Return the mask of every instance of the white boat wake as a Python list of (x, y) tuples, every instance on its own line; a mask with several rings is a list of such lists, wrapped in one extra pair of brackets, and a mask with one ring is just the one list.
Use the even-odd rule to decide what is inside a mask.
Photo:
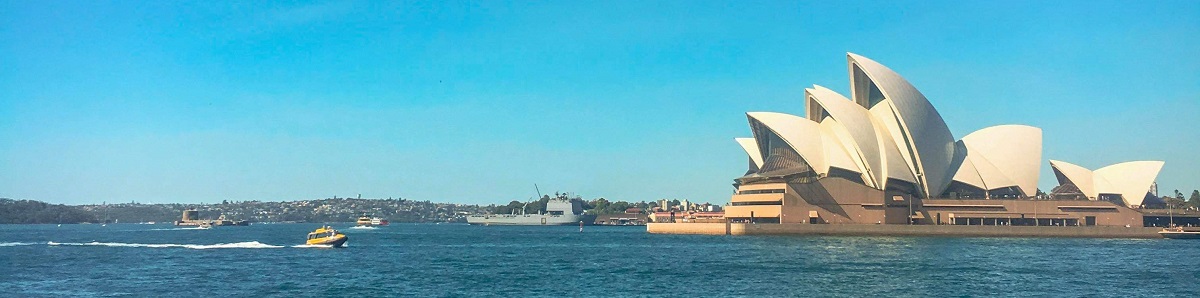
[[(333, 248), (333, 246), (331, 245), (319, 244), (305, 244), (303, 245), (298, 245), (292, 246), (290, 247), (297, 248)], [(349, 242), (347, 242), (342, 244), (342, 247), (349, 247)]]
[(0, 247), (24, 246), (32, 245), (36, 245), (43, 244), (43, 243), (22, 242), (2, 242), (4, 243), (0, 243)]
[(66, 243), (48, 242), (47, 244), (51, 246), (97, 246), (120, 247), (133, 247), (156, 248), (178, 248), (201, 249), (243, 248), (282, 248), (283, 246), (270, 245), (254, 241), (246, 242), (228, 243), (204, 245), (196, 244), (151, 244), (129, 243), (93, 242), (84, 243)]
[(189, 227), (187, 228), (169, 228), (153, 229), (149, 229), (145, 231), (161, 231), (182, 230), (206, 230), (206, 228), (194, 227)]
[(332, 248), (332, 245), (310, 245), (306, 244), (304, 245), (299, 245), (291, 246), (294, 248)]
[(371, 230), (378, 229), (377, 227), (369, 226), (355, 226), (350, 228), (350, 229), (354, 229)]

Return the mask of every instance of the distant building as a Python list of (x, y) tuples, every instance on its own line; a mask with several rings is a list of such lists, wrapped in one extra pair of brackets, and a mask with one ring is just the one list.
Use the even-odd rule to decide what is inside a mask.
[(642, 212), (642, 209), (638, 208), (627, 208), (623, 214), (614, 214), (600, 215), (596, 217), (594, 224), (599, 225), (644, 225), (651, 221), (648, 215)]

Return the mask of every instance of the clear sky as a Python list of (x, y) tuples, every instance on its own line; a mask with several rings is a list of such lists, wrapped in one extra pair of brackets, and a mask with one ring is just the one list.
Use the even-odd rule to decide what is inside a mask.
[[(986, 126), (1023, 123), (1044, 129), (1044, 159), (1063, 159), (1092, 169), (1128, 160), (1166, 160), (1158, 181), (1163, 193), (1200, 187), (1200, 1), (891, 1), (865, 2), (657, 1), (421, 2), (29, 1), (0, 0), (0, 196), (72, 204), (108, 202), (218, 202), (222, 200), (297, 200), (335, 196), (394, 197), (445, 202), (500, 203), (533, 197), (536, 182), (543, 192), (571, 191), (583, 196), (635, 201), (671, 198), (727, 203), (733, 180), (745, 171), (746, 157), (732, 138), (750, 136), (744, 112), (765, 110), (803, 115), (802, 90), (815, 83), (849, 95), (845, 52), (854, 52), (881, 62), (909, 79), (937, 108), (957, 138)], [(1045, 160), (1039, 186), (1047, 191), (1057, 184)]]

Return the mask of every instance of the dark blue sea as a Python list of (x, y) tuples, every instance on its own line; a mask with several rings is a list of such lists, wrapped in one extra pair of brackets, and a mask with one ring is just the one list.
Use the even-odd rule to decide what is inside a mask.
[(194, 297), (416, 296), (421, 297), (501, 296), (513, 297), (616, 296), (1056, 296), (1200, 296), (1200, 241), (1176, 240), (860, 237), (706, 236), (646, 234), (644, 227), (587, 227), (581, 234), (576, 227), (516, 227), (451, 224), (396, 224), (371, 230), (349, 229), (349, 224), (334, 224), (350, 236), (349, 246), (342, 249), (303, 247), (304, 236), (319, 224), (259, 224), (246, 227), (217, 227), (210, 230), (183, 229), (168, 225), (109, 224), (102, 225), (0, 225), (0, 296), (17, 297), (109, 296)]

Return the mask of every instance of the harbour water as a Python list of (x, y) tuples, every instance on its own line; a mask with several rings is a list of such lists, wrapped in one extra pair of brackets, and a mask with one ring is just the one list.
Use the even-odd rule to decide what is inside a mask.
[(167, 225), (0, 225), (0, 286), (8, 296), (153, 296), (158, 297), (253, 296), (633, 296), (1035, 296), (1200, 296), (1200, 241), (1113, 239), (852, 237), (648, 235), (643, 227), (586, 227), (582, 234), (574, 226), (469, 226), (465, 224), (398, 224), (372, 229), (350, 229), (351, 223), (332, 225), (350, 235), (349, 247), (340, 249), (304, 247), (304, 236), (320, 224), (258, 224), (247, 227), (220, 227), (209, 230), (188, 229)]

